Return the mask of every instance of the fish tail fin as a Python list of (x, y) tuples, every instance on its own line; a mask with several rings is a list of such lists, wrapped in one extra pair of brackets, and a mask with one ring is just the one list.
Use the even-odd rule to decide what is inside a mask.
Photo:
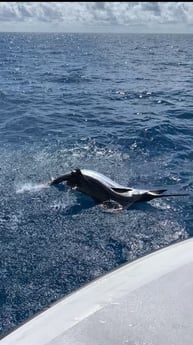
[(172, 197), (182, 196), (186, 196), (190, 195), (187, 193), (183, 193), (179, 194), (181, 193), (177, 193), (175, 194), (165, 194), (159, 195), (159, 194), (154, 196), (155, 198), (168, 197)]
[(167, 189), (160, 189), (156, 190), (151, 190), (150, 193), (154, 194), (158, 194), (159, 195), (167, 191)]

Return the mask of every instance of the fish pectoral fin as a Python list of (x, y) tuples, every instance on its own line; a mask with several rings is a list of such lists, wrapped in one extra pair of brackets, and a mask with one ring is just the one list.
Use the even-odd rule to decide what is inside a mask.
[(133, 190), (130, 188), (113, 188), (111, 189), (118, 193), (123, 193)]

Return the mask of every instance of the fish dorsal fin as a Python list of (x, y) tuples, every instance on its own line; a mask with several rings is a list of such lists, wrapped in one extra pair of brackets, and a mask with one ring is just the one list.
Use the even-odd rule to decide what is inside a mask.
[(115, 192), (119, 193), (123, 193), (133, 190), (130, 188), (120, 188), (122, 187), (118, 188), (116, 187), (115, 189), (114, 187), (112, 188)]

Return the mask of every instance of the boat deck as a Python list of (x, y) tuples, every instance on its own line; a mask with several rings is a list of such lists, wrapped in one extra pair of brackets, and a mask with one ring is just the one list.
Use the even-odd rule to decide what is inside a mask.
[(84, 287), (64, 298), (5, 337), (0, 341), (0, 345), (109, 345), (122, 345), (126, 344), (135, 345), (188, 345), (193, 344), (193, 238), (162, 249), (123, 266), (90, 283)]

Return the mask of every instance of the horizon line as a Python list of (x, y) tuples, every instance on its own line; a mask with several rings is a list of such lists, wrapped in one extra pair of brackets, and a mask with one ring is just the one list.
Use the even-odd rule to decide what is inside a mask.
[(178, 34), (185, 35), (193, 35), (193, 32), (152, 32), (111, 32), (108, 31), (108, 32), (83, 31), (79, 32), (81, 31), (22, 31), (24, 30), (18, 31), (1, 31), (0, 29), (0, 34), (5, 33), (12, 33), (35, 34), (118, 34), (129, 35), (133, 34), (140, 35), (152, 35), (150, 34), (159, 35), (169, 35), (167, 34), (174, 35), (180, 35)]

